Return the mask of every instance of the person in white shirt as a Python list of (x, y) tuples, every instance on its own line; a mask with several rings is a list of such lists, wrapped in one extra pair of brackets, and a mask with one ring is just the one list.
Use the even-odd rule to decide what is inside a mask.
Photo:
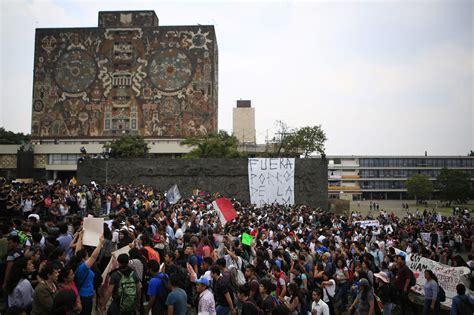
[[(335, 295), (336, 287), (336, 283), (332, 276), (325, 272), (323, 275), (323, 281), (321, 284), (321, 288), (323, 292), (323, 301), (327, 303), (330, 309), (334, 308), (333, 307), (332, 303), (330, 303), (330, 298), (333, 298)], [(335, 312), (331, 312), (332, 315)]]
[(322, 291), (319, 289), (317, 289), (312, 292), (312, 298), (313, 300), (311, 308), (311, 314), (314, 315), (329, 315), (330, 313), (329, 307), (326, 302), (325, 302), (321, 299), (322, 295)]

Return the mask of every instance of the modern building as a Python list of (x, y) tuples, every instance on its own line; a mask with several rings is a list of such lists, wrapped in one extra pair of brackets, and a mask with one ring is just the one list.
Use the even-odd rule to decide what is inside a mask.
[(238, 139), (240, 144), (246, 144), (255, 145), (256, 143), (255, 113), (255, 108), (251, 107), (251, 100), (238, 100), (237, 103), (236, 108), (233, 109), (233, 135)]
[(473, 182), (474, 180), (474, 157), (460, 156), (328, 156), (328, 189), (330, 197), (335, 198), (343, 197), (350, 199), (407, 199), (407, 191), (405, 186), (406, 180), (416, 174), (424, 174), (429, 176), (430, 180), (434, 181), (439, 174), (442, 168), (457, 169), (464, 171), (470, 175)]

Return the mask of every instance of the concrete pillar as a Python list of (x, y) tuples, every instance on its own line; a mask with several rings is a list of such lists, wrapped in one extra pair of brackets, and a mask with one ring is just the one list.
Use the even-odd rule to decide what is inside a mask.
[(55, 170), (53, 172), (53, 180), (56, 180), (57, 178), (57, 172), (59, 171)]
[(385, 192), (385, 200), (388, 200), (388, 194), (389, 193)]

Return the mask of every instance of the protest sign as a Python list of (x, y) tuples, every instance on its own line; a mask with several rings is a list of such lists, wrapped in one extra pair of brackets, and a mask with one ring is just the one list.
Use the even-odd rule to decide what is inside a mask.
[(359, 225), (361, 226), (359, 227), (366, 229), (364, 228), (371, 227), (378, 227), (380, 224), (378, 220), (366, 220), (362, 221), (355, 221), (354, 224)]
[(294, 182), (295, 162), (295, 158), (250, 158), (248, 161), (248, 168), (249, 190), (251, 203), (256, 205), (258, 207), (268, 204), (275, 203), (289, 205), (294, 205)]
[(130, 249), (131, 248), (127, 245), (113, 252), (112, 253), (111, 258), (109, 262), (102, 275), (102, 279), (103, 279), (102, 285), (106, 284), (108, 285), (109, 278), (110, 272), (118, 268), (119, 266), (117, 259), (120, 254), (128, 254)]
[[(423, 287), (426, 282), (424, 275), (425, 270), (432, 270), (438, 279), (438, 283), (444, 290), (446, 294), (446, 301), (441, 303), (447, 307), (451, 307), (453, 297), (457, 295), (456, 288), (457, 284), (461, 283), (465, 284), (467, 289), (469, 286), (470, 269), (466, 267), (454, 267), (446, 265), (440, 263), (417, 254), (405, 254), (405, 260), (407, 265), (414, 273), (416, 280), (416, 285), (411, 289), (418, 294), (424, 295), (424, 291)], [(404, 252), (398, 249), (394, 249), (397, 254)]]
[(85, 217), (84, 219), (83, 228), (84, 232), (83, 239), (83, 245), (96, 247), (99, 243), (100, 236), (103, 235), (103, 228), (104, 220), (103, 218)]
[(254, 238), (250, 235), (246, 233), (243, 233), (242, 236), (242, 244), (246, 245), (251, 246), (253, 239)]
[(166, 197), (169, 203), (171, 204), (175, 204), (181, 199), (181, 195), (177, 185), (175, 184), (169, 189), (166, 195)]
[(423, 243), (425, 246), (429, 246), (431, 242), (431, 238), (430, 233), (420, 233)]

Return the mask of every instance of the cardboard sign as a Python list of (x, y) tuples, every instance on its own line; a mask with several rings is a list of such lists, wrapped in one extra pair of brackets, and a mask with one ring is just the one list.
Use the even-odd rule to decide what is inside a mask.
[(83, 239), (83, 245), (96, 247), (99, 243), (100, 236), (103, 235), (103, 228), (104, 220), (103, 218), (85, 217), (84, 219), (83, 228), (84, 232)]

